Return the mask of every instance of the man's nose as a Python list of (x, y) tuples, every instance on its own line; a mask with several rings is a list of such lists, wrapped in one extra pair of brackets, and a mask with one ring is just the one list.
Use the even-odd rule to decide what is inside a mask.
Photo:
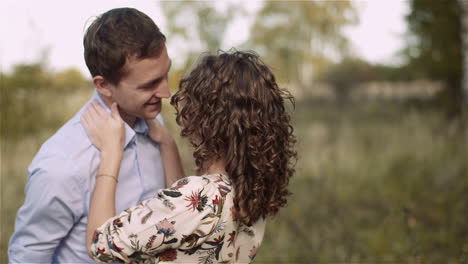
[(169, 90), (169, 85), (167, 80), (166, 80), (164, 81), (163, 81), (156, 91), (155, 96), (159, 98), (169, 98), (171, 95), (170, 88)]

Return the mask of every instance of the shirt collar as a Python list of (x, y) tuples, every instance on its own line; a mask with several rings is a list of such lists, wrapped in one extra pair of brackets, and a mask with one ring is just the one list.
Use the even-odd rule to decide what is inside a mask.
[[(143, 119), (137, 118), (136, 121), (134, 128), (132, 128), (126, 123), (124, 123), (125, 127), (125, 141), (124, 148), (126, 148), (128, 144), (135, 140), (134, 139), (136, 134), (137, 133), (147, 135), (148, 129), (146, 122)], [(104, 109), (110, 113), (111, 111), (109, 108), (103, 101), (96, 90), (95, 89), (93, 97), (104, 107)]]

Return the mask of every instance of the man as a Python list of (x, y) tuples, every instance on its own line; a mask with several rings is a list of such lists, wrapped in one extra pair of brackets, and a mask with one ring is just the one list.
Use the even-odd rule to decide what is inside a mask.
[[(116, 195), (116, 212), (120, 212), (154, 195), (158, 189), (165, 187), (165, 180), (158, 146), (147, 137), (147, 127), (143, 119), (154, 119), (160, 112), (163, 98), (171, 97), (168, 86), (168, 74), (171, 64), (165, 45), (165, 37), (150, 18), (136, 9), (126, 8), (117, 8), (104, 13), (91, 24), (84, 37), (85, 60), (93, 78), (95, 93), (91, 101), (96, 100), (108, 108), (113, 102), (117, 102), (121, 115), (126, 124), (126, 134), (124, 154), (120, 171)], [(15, 231), (10, 240), (9, 251), (10, 263), (88, 263), (93, 262), (86, 253), (86, 227), (90, 196), (93, 190), (101, 154), (90, 142), (80, 122), (81, 110), (43, 145), (29, 167), (25, 203), (19, 210), (16, 220)]]

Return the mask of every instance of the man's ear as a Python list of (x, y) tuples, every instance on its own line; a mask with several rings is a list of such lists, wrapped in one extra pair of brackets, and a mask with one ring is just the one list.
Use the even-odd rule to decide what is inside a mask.
[(112, 84), (103, 77), (99, 75), (98, 75), (94, 77), (93, 78), (93, 83), (97, 90), (100, 94), (106, 97), (111, 97), (112, 95), (111, 87), (113, 86)]

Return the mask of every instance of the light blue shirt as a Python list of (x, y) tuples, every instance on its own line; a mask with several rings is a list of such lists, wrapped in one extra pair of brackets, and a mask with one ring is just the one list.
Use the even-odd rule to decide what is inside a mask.
[[(77, 114), (44, 143), (28, 168), (28, 177), (25, 189), (26, 196), (24, 204), (19, 210), (17, 215), (14, 232), (10, 240), (9, 249), (9, 263), (95, 263), (88, 256), (86, 248), (86, 227), (90, 201), (100, 160), (100, 154), (98, 150), (90, 141), (80, 122), (82, 108)], [(163, 168), (158, 145), (152, 142), (147, 135), (148, 129), (144, 120), (138, 120), (134, 129), (125, 124), (126, 134), (124, 152), (119, 175), (119, 180), (116, 190), (116, 214), (155, 195), (157, 191), (165, 186)], [(92, 99), (97, 99), (104, 106), (96, 91)]]

